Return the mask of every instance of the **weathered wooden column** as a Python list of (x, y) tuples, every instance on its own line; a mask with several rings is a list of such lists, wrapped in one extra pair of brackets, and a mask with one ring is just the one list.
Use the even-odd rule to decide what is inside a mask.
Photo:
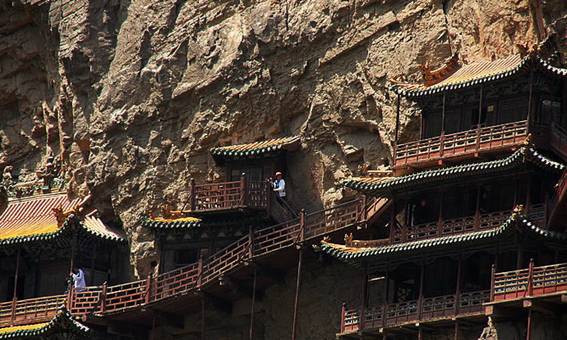
[(526, 117), (527, 125), (527, 129), (529, 133), (530, 131), (531, 121), (532, 117), (533, 95), (533, 85), (534, 75), (533, 68), (534, 67), (530, 68), (529, 89), (528, 105), (527, 118)]
[(526, 330), (526, 340), (531, 340), (532, 330), (532, 310), (531, 307), (528, 311)]
[(457, 273), (456, 288), (455, 297), (455, 316), (458, 316), (459, 312), (461, 294), (461, 290), (462, 272), (462, 253), (460, 253), (459, 256), (458, 260)]
[(16, 309), (17, 300), (18, 280), (20, 265), (21, 250), (18, 248), (16, 255), (16, 265), (14, 274), (13, 291), (11, 310), (11, 325), (13, 325), (15, 321)]
[(296, 246), (298, 249), (298, 262), (296, 282), (296, 289), (295, 294), (293, 315), (292, 326), (292, 332), (291, 339), (295, 340), (297, 335), (297, 322), (298, 312), (299, 298), (301, 279), (301, 275), (303, 252), (303, 244), (305, 228), (305, 211), (303, 208), (300, 212), (299, 238)]
[(75, 258), (77, 245), (78, 239), (78, 231), (74, 229), (71, 242), (71, 247), (70, 266), (70, 272), (72, 272), (72, 271), (75, 266)]
[[(384, 296), (382, 310), (382, 327), (385, 328), (386, 326), (386, 321), (388, 301), (389, 293), (389, 263), (387, 263), (386, 266), (385, 277), (384, 292)], [(383, 336), (386, 337), (385, 332), (384, 332)]]
[(491, 269), (491, 277), (490, 296), (490, 300), (491, 302), (494, 301), (495, 295), (495, 264), (492, 264)]
[(437, 235), (440, 236), (442, 235), (442, 231), (444, 222), (443, 214), (443, 210), (444, 194), (446, 193), (442, 189), (439, 193), (439, 208), (438, 212), (437, 231)]
[(480, 228), (480, 211), (481, 195), (482, 193), (480, 184), (478, 184), (477, 187), (477, 193), (475, 211), (474, 230), (479, 230)]
[(443, 156), (444, 152), (445, 129), (446, 104), (446, 91), (443, 91), (442, 98), (442, 107), (441, 128), (440, 137), (439, 152), (441, 157)]
[(359, 332), (363, 332), (365, 325), (366, 300), (367, 294), (368, 272), (368, 264), (365, 262), (363, 266), (362, 276), (361, 289), (361, 300), (360, 319), (360, 323)]
[(423, 305), (423, 298), (424, 274), (424, 270), (425, 266), (423, 261), (422, 260), (420, 267), (420, 282), (419, 287), (418, 306), (418, 321), (422, 321), (421, 320)]
[(193, 178), (191, 178), (190, 183), (190, 209), (191, 211), (195, 211), (196, 209), (196, 196), (195, 179)]
[[(245, 206), (247, 202), (247, 198), (248, 194), (246, 177), (245, 173), (242, 173), (240, 179), (240, 204), (241, 206)], [(228, 192), (225, 187), (225, 194), (229, 193)]]
[(201, 340), (205, 340), (206, 339), (205, 332), (205, 305), (206, 301), (205, 300), (205, 296), (203, 292), (201, 292)]
[(248, 253), (250, 263), (253, 265), (253, 281), (251, 305), (250, 318), (249, 335), (249, 339), (253, 340), (254, 324), (255, 303), (256, 297), (257, 271), (257, 266), (252, 263), (254, 255), (254, 230), (251, 225), (249, 228), (249, 234), (248, 238), (249, 244), (249, 255)]
[(481, 126), (482, 117), (483, 97), (483, 85), (480, 85), (479, 98), (478, 118), (477, 121), (477, 129), (476, 148), (476, 153), (478, 154), (480, 148)]
[(249, 339), (253, 340), (254, 330), (254, 320), (255, 306), (256, 294), (257, 274), (257, 268), (258, 267), (254, 266), (253, 277), (253, 282), (251, 306), (250, 318)]
[(399, 137), (399, 133), (400, 121), (399, 122), (400, 116), (400, 95), (398, 92), (397, 96), (396, 115), (395, 133), (395, 137), (394, 144), (396, 147), (398, 142)]
[(459, 340), (460, 325), (458, 320), (455, 320), (454, 327), (454, 340)]
[(90, 270), (91, 274), (89, 280), (89, 285), (94, 285), (95, 268), (96, 262), (97, 246), (97, 242), (94, 242), (93, 245), (93, 250), (91, 256), (91, 266)]

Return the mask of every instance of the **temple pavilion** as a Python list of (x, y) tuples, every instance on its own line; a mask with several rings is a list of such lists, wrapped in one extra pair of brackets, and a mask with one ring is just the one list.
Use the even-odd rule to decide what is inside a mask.
[[(424, 71), (424, 82), (417, 84), (392, 82), (391, 89), (397, 96), (398, 103), (392, 176), (349, 178), (342, 183), (344, 187), (374, 198), (387, 199), (391, 202), (386, 214), (389, 218), (380, 223), (369, 224), (364, 233), (346, 234), (344, 245), (324, 240), (318, 248), (325, 254), (361, 269), (360, 301), (336, 307), (341, 310), (339, 338), (424, 339), (449, 334), (457, 340), (480, 335), (489, 315), (496, 324), (515, 318), (522, 326), (516, 338), (532, 339), (534, 322), (540, 322), (544, 305), (552, 313), (561, 313), (567, 279), (567, 236), (565, 219), (559, 218), (565, 201), (564, 192), (567, 157), (567, 70), (554, 65), (554, 59), (533, 53), (524, 56), (514, 55), (506, 58), (461, 65), (455, 55), (440, 69)], [(419, 139), (412, 141), (399, 132), (400, 99), (414, 102), (421, 110)]]

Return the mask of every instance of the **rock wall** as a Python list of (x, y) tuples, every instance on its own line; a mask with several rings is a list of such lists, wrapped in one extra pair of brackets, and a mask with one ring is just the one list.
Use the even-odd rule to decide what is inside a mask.
[[(566, 5), (564, 1), (514, 0), (404, 0), (261, 1), (111, 0), (11, 0), (0, 4), (0, 168), (11, 164), (19, 174), (29, 174), (51, 154), (62, 156), (71, 191), (80, 196), (92, 191), (97, 206), (107, 220), (121, 220), (132, 239), (132, 262), (143, 276), (146, 262), (156, 251), (150, 235), (135, 226), (140, 214), (167, 201), (177, 203), (186, 199), (189, 178), (203, 179), (213, 165), (207, 149), (224, 141), (245, 142), (267, 137), (295, 134), (303, 136), (303, 150), (289, 171), (302, 195), (296, 195), (298, 206), (322, 205), (342, 198), (343, 193), (334, 189), (337, 181), (364, 168), (375, 168), (390, 156), (394, 125), (394, 98), (384, 89), (387, 78), (418, 80), (422, 63), (435, 68), (456, 51), (462, 60), (505, 56), (529, 48), (549, 32), (556, 31), (555, 42), (565, 48)], [(416, 110), (402, 102), (402, 139), (416, 133)], [(362, 157), (352, 157), (353, 151), (362, 150)]]

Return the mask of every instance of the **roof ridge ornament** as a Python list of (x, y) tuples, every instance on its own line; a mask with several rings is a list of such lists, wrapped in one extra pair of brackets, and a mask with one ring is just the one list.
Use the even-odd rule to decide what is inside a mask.
[(420, 67), (426, 86), (430, 86), (440, 82), (457, 71), (461, 66), (459, 60), (459, 56), (458, 52), (454, 52), (452, 56), (446, 59), (443, 65), (435, 69), (431, 69), (427, 61), (423, 64), (420, 65)]

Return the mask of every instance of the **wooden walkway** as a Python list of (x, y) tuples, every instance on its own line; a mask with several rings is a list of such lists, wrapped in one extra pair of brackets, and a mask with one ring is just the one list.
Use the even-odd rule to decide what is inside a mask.
[(102, 317), (138, 310), (167, 301), (188, 293), (201, 291), (204, 287), (216, 285), (222, 277), (243, 268), (248, 264), (261, 258), (268, 257), (284, 249), (288, 249), (315, 241), (319, 238), (342, 229), (366, 223), (368, 209), (375, 213), (382, 213), (378, 206), (387, 207), (387, 199), (367, 205), (364, 197), (320, 211), (306, 214), (302, 212), (298, 218), (263, 229), (255, 231), (251, 229), (249, 233), (205, 260), (202, 259), (197, 263), (158, 275), (158, 276), (117, 285), (89, 287), (81, 292), (70, 291), (67, 296), (63, 295), (0, 303), (0, 327), (49, 321), (63, 304), (75, 317), (84, 318), (92, 315)]

